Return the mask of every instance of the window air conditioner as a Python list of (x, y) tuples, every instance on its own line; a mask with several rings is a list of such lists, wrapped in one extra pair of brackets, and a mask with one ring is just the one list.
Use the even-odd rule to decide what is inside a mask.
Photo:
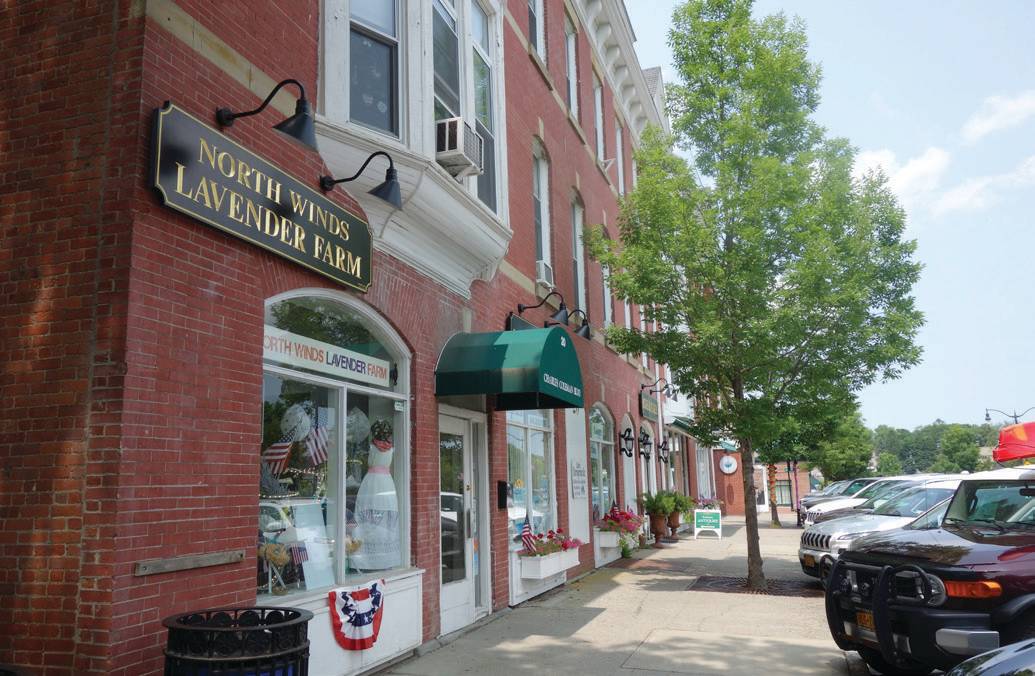
[(543, 260), (536, 260), (536, 281), (537, 283), (552, 289), (554, 286), (554, 277), (552, 268), (550, 264)]
[(471, 175), (480, 175), (483, 170), (483, 140), (462, 117), (442, 119), (436, 122), (436, 161), (454, 177), (459, 178)]

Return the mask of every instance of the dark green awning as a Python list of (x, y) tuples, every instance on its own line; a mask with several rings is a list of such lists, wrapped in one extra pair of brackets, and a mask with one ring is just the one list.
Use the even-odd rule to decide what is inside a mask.
[(473, 395), (497, 395), (496, 410), (513, 410), (551, 408), (583, 408), (583, 400), (581, 370), (571, 336), (558, 326), (551, 328), (497, 332), (455, 334), (444, 346), (436, 370), (436, 396)]
[(690, 419), (686, 417), (676, 416), (672, 423), (672, 427), (673, 427), (689, 434), (690, 432)]

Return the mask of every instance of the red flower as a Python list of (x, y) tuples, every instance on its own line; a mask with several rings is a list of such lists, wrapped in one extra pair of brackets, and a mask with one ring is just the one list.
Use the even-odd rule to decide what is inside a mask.
[(563, 533), (563, 531), (562, 529), (558, 527), (556, 530), (556, 533), (559, 534)]

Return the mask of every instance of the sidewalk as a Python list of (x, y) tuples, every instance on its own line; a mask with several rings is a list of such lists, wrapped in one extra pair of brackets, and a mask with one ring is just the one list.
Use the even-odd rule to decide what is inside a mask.
[[(663, 550), (638, 551), (631, 568), (602, 568), (562, 588), (525, 603), (433, 652), (397, 665), (388, 672), (401, 675), (506, 674), (548, 673), (645, 676), (649, 674), (758, 674), (843, 675), (868, 673), (856, 655), (841, 652), (830, 639), (823, 612), (823, 597), (799, 598), (686, 590), (701, 574), (746, 577), (746, 548), (743, 523), (726, 521), (723, 540), (683, 540)], [(761, 543), (767, 577), (796, 580), (804, 579), (797, 564), (798, 528), (761, 529)]]

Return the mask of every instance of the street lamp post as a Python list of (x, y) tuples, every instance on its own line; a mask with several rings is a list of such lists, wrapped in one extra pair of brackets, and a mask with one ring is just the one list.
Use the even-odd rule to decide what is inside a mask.
[(1019, 424), (1019, 419), (1031, 411), (1035, 410), (1034, 406), (1018, 414), (1016, 410), (1012, 413), (1007, 413), (1007, 412), (992, 408), (986, 408), (985, 422), (992, 422), (990, 412), (996, 412), (1008, 417), (1013, 418), (1015, 424)]

